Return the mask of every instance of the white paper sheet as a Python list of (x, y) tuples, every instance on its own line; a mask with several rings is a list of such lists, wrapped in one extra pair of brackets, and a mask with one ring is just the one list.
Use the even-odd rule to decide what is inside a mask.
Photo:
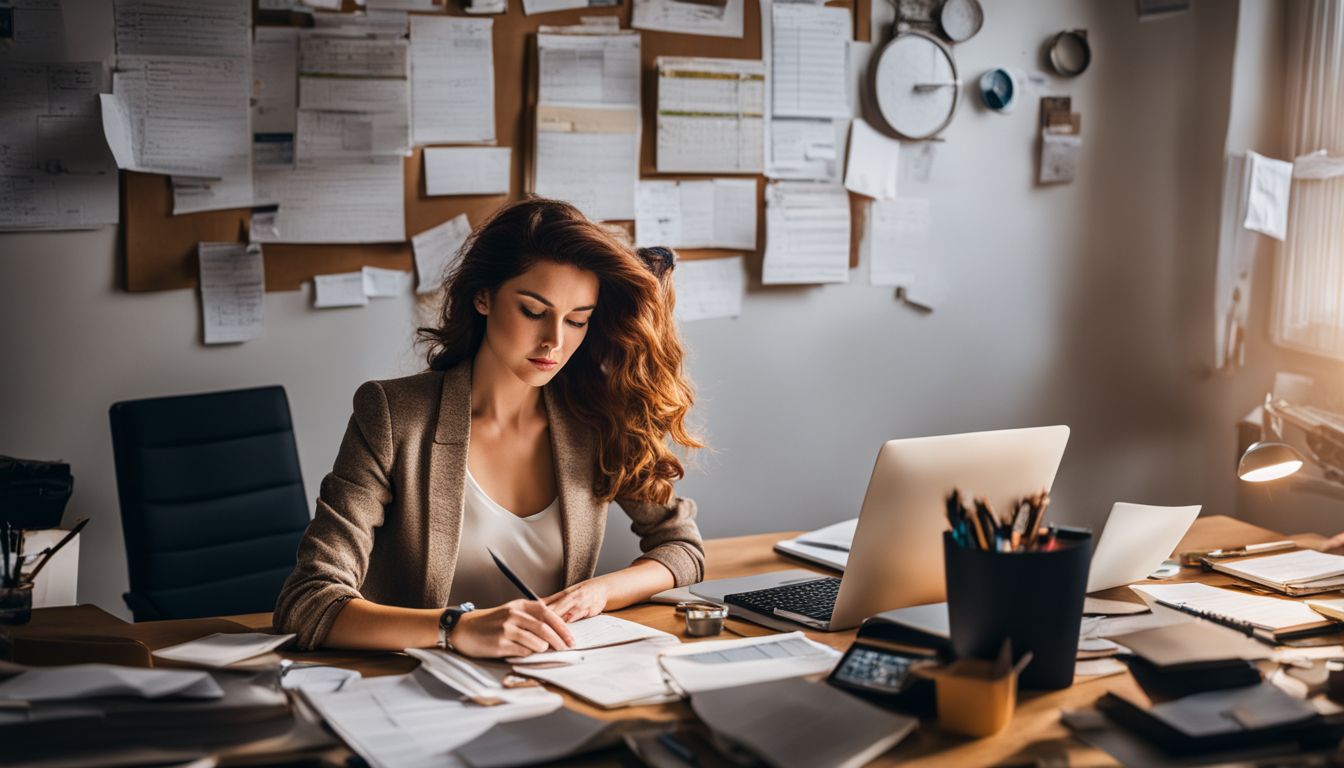
[(496, 138), (492, 33), (494, 20), (415, 15), (410, 21), (411, 91), (414, 118), (413, 135), (415, 144), (443, 142), (494, 142)]
[(634, 134), (575, 133), (539, 131), (536, 137), (536, 153), (534, 191), (539, 196), (564, 200), (573, 204), (589, 217), (596, 220), (626, 220), (635, 218), (635, 187), (638, 176), (638, 136)]
[(250, 0), (117, 0), (113, 2), (116, 52), (118, 56), (214, 57), (244, 59), (250, 56), (251, 6)]
[(605, 106), (612, 107), (638, 107), (640, 103), (640, 36), (636, 34), (542, 34), (538, 35), (540, 81), (539, 103), (549, 105)]
[(1314, 611), (1304, 602), (1257, 595), (1195, 583), (1147, 584), (1131, 585), (1130, 588), (1148, 603), (1156, 601), (1170, 605), (1181, 605), (1189, 608), (1251, 624), (1269, 631), (1320, 622), (1324, 617)]
[(0, 229), (84, 229), (118, 222), (118, 186), (115, 160), (102, 138), (99, 98), (103, 67), (96, 63), (48, 64), (0, 64), (0, 93), (4, 93), (4, 107), (0, 109)]
[(368, 296), (365, 290), (364, 277), (362, 271), (314, 276), (314, 308), (330, 308), (364, 306), (368, 304)]
[(679, 261), (673, 271), (676, 299), (675, 314), (678, 321), (685, 322), (715, 318), (741, 316), (745, 282), (744, 257), (736, 256), (729, 258), (699, 259)]
[(852, 120), (844, 187), (849, 190), (876, 199), (891, 199), (897, 196), (900, 142), (878, 132), (862, 119)]
[(1214, 331), (1214, 368), (1223, 373), (1233, 373), (1243, 365), (1251, 296), (1256, 237), (1254, 233), (1243, 226), (1246, 215), (1250, 183), (1250, 165), (1245, 155), (1228, 153), (1224, 162), (1215, 286)]
[(411, 239), (418, 277), (417, 293), (423, 294), (435, 292), (442, 287), (445, 277), (457, 262), (460, 249), (472, 231), (466, 214), (460, 214), (446, 222), (416, 235)]
[(95, 696), (124, 696), (148, 699), (171, 698), (216, 699), (224, 696), (224, 691), (208, 672), (188, 670), (145, 669), (103, 664), (74, 664), (62, 666), (33, 668), (0, 682), (0, 700), (9, 699), (32, 701), (76, 700)]
[(764, 101), (765, 65), (762, 61), (726, 59), (659, 57), (657, 137), (656, 159), (658, 172), (713, 173), (758, 173), (764, 168)]
[(1042, 128), (1042, 140), (1039, 173), (1039, 182), (1043, 184), (1072, 182), (1076, 175), (1081, 149), (1082, 140), (1080, 135), (1054, 132)]
[(253, 239), (263, 242), (350, 243), (377, 242), (400, 242), (405, 240), (403, 163), (400, 157), (378, 162), (341, 165), (318, 165), (292, 169), (274, 168), (257, 168), (253, 176), (258, 199), (278, 202), (274, 232), (253, 232)]
[(642, 624), (602, 613), (567, 625), (574, 639), (573, 650), (583, 650), (621, 644), (653, 638), (673, 638), (669, 634)]
[(7, 0), (0, 7), (0, 15), (7, 15), (10, 29), (8, 37), (0, 47), (0, 61), (23, 62), (55, 62), (64, 60), (66, 56), (64, 22), (60, 0)]
[(408, 41), (397, 38), (362, 36), (356, 37), (313, 30), (301, 36), (299, 50), (299, 70), (301, 74), (356, 78), (377, 78), (405, 80), (408, 76)]
[(525, 15), (531, 15), (564, 10), (615, 5), (615, 2), (599, 2), (595, 0), (522, 0)]
[(768, 122), (769, 158), (766, 176), (773, 179), (811, 180), (841, 183), (849, 128), (846, 120), (775, 118)]
[(200, 284), (205, 344), (244, 342), (259, 337), (264, 330), (264, 262), (261, 246), (235, 243), (200, 243), (198, 247)]
[(929, 237), (931, 230), (931, 204), (927, 198), (897, 198), (889, 200), (875, 200), (870, 205), (867, 218), (869, 229), (868, 248), (871, 259), (870, 272), (871, 284), (877, 286), (912, 286), (930, 258)]
[(1246, 211), (1243, 227), (1281, 240), (1285, 240), (1293, 169), (1292, 163), (1265, 157), (1249, 150), (1246, 154), (1250, 178)]
[(256, 28), (252, 54), (252, 130), (254, 134), (292, 134), (296, 131), (298, 49), (298, 28), (260, 26)]
[(213, 667), (224, 667), (277, 649), (294, 638), (294, 634), (242, 633), (216, 633), (205, 637), (153, 651), (153, 657)]
[(795, 632), (759, 637), (702, 642), (666, 649), (659, 655), (659, 662), (681, 689), (690, 694), (721, 688), (829, 672), (842, 656), (840, 652), (809, 639), (801, 632)]
[(679, 0), (634, 0), (632, 28), (708, 36), (739, 38), (743, 37), (744, 0), (726, 0), (721, 4), (697, 2), (683, 2)]
[(1090, 593), (1143, 580), (1156, 569), (1170, 556), (1199, 514), (1201, 507), (1197, 505), (1180, 507), (1158, 506), (1116, 502), (1113, 506), (1095, 547), (1090, 566), (1086, 592)]
[(510, 181), (512, 149), (505, 147), (426, 147), (423, 152), (426, 193), (431, 196), (446, 195), (507, 195), (510, 190)]
[(547, 665), (519, 665), (514, 667), (515, 673), (552, 683), (600, 707), (608, 709), (632, 705), (659, 703), (678, 700), (681, 696), (666, 683), (657, 661), (658, 652), (679, 641), (671, 635), (585, 652), (582, 662), (552, 667)]
[(252, 170), (249, 165), (221, 178), (201, 178), (185, 176), (171, 176), (173, 194), (173, 215), (204, 211), (249, 208), (255, 204)]
[(841, 186), (808, 182), (779, 181), (770, 183), (766, 190), (766, 242), (762, 278), (763, 284), (814, 283), (839, 283), (848, 281), (850, 244), (850, 214), (848, 193)]
[(724, 248), (754, 250), (756, 241), (756, 181), (748, 179), (717, 179), (701, 181), (642, 181), (638, 183), (636, 214), (636, 246), (664, 246), (676, 248)]
[(852, 35), (849, 9), (802, 3), (782, 3), (773, 5), (772, 42), (772, 114), (776, 116), (817, 117), (846, 116), (850, 114), (847, 83), (848, 55), (846, 43)]
[(295, 159), (299, 165), (354, 163), (376, 156), (401, 156), (405, 153), (408, 126), (406, 113), (401, 111), (385, 112), (334, 112), (306, 109), (299, 111)]
[(340, 737), (374, 768), (438, 768), (462, 765), (451, 752), (480, 735), (497, 723), (539, 716), (564, 706), (562, 697), (540, 688), (519, 689), (528, 693), (513, 703), (492, 706), (480, 706), (459, 699), (451, 690), (428, 675), (413, 673), (406, 675), (369, 678), (348, 683), (339, 692), (306, 694), (306, 698)]
[(364, 294), (369, 297), (395, 297), (403, 294), (410, 280), (410, 273), (406, 271), (374, 267), (364, 266), (362, 270)]
[(248, 65), (246, 58), (163, 57), (120, 57), (113, 79), (113, 94), (102, 96), (104, 128), (108, 143), (121, 168), (146, 172), (217, 178), (236, 174), (250, 164), (249, 98)]

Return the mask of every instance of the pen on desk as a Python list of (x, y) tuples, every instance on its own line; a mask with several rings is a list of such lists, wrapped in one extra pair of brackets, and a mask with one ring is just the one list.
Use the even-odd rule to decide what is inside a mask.
[(539, 596), (523, 582), (495, 552), (491, 549), (487, 549), (495, 564), (509, 581), (522, 593), (524, 597), (530, 600), (540, 600)]

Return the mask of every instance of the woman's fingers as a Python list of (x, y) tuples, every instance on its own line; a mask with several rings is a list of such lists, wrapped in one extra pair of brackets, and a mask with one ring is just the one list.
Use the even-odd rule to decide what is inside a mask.
[(553, 628), (540, 619), (530, 616), (525, 619), (524, 628), (548, 643), (549, 647), (559, 650), (569, 649), (569, 644), (564, 641)]
[(510, 624), (505, 627), (504, 639), (523, 646), (528, 649), (523, 655), (545, 651), (550, 648), (550, 644), (545, 640), (526, 628), (517, 624)]
[(567, 647), (574, 645), (574, 638), (564, 619), (551, 608), (540, 602), (529, 602), (529, 607), (533, 615), (545, 622), (563, 639)]

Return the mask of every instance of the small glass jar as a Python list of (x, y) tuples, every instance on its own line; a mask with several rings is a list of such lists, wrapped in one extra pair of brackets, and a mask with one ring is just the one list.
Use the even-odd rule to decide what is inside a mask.
[(0, 624), (16, 625), (28, 623), (31, 618), (33, 594), (33, 582), (23, 582), (12, 586), (0, 586)]

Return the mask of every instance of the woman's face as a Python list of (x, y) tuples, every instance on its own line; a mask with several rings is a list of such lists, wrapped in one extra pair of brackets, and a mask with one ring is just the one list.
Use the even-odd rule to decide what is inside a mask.
[(598, 299), (598, 281), (596, 275), (573, 266), (538, 260), (530, 269), (503, 283), (495, 293), (481, 292), (475, 299), (476, 309), (486, 316), (486, 329), (483, 346), (506, 368), (527, 384), (538, 387), (548, 383), (564, 365), (586, 336), (590, 319)]

